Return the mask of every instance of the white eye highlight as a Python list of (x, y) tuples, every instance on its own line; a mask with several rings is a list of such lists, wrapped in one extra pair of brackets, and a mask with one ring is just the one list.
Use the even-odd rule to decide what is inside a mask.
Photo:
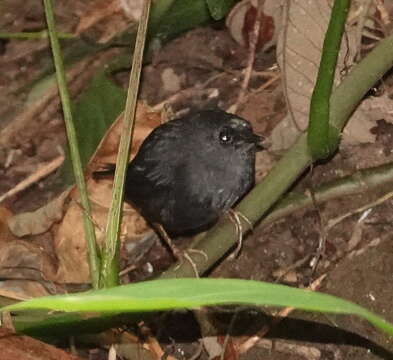
[(234, 131), (232, 128), (226, 127), (219, 133), (219, 138), (221, 143), (224, 144), (230, 144), (233, 142), (234, 138)]

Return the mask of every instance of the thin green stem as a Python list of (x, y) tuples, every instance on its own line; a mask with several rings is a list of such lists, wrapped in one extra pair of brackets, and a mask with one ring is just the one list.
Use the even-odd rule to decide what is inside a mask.
[(97, 253), (96, 239), (94, 226), (91, 220), (90, 212), (91, 213), (89, 200), (83, 171), (80, 156), (75, 128), (72, 116), (70, 98), (67, 87), (63, 61), (55, 27), (55, 22), (53, 8), (51, 0), (43, 0), (50, 41), (56, 70), (56, 74), (63, 111), (66, 131), (70, 149), (70, 153), (76, 184), (80, 194), (81, 202), (83, 209), (83, 216), (85, 235), (88, 248), (88, 255), (92, 284), (94, 288), (98, 288), (99, 283), (100, 265), (100, 260)]
[(312, 197), (307, 193), (298, 193), (292, 192), (288, 194), (274, 206), (267, 216), (262, 220), (261, 224), (266, 225), (278, 219), (304, 208), (314, 206), (314, 200), (319, 204), (333, 199), (342, 198), (350, 195), (364, 193), (368, 191), (375, 190), (384, 189), (384, 191), (392, 191), (393, 175), (393, 163), (388, 163), (377, 167), (359, 170), (353, 174), (321, 185), (317, 187), (313, 190), (314, 196)]
[(124, 183), (126, 175), (126, 169), (128, 164), (129, 152), (133, 135), (134, 121), (141, 70), (150, 8), (151, 0), (145, 0), (141, 18), (139, 25), (138, 30), (133, 58), (126, 105), (124, 115), (124, 124), (119, 146), (119, 150), (114, 179), (114, 183), (111, 208), (109, 212), (106, 233), (106, 242), (102, 262), (100, 287), (112, 287), (119, 284), (119, 250), (120, 246), (119, 235), (122, 211), (122, 205), (124, 193)]

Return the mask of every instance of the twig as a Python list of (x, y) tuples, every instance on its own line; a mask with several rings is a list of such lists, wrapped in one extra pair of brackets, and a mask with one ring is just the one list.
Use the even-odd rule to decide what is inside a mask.
[(281, 78), (281, 73), (276, 73), (278, 74), (275, 74), (267, 81), (261, 86), (257, 89), (256, 88), (255, 93), (258, 93), (264, 90), (270, 86)]
[(327, 239), (327, 232), (325, 222), (321, 212), (318, 204), (316, 200), (315, 195), (313, 188), (309, 188), (309, 193), (313, 203), (313, 205), (317, 213), (319, 222), (319, 238), (318, 247), (316, 252), (314, 256), (311, 260), (312, 273), (313, 275), (323, 254), (324, 253)]
[(359, 61), (361, 57), (361, 47), (363, 30), (368, 19), (369, 11), (370, 11), (370, 7), (373, 2), (373, 0), (366, 0), (362, 6), (360, 15), (358, 16), (358, 20), (356, 28), (356, 35), (357, 49), (356, 60)]
[(6, 199), (17, 194), (48, 175), (60, 167), (64, 160), (64, 156), (62, 155), (57, 157), (51, 161), (45, 164), (38, 168), (35, 172), (19, 183), (13, 188), (4, 194), (0, 196), (0, 203)]
[(328, 221), (327, 228), (327, 230), (329, 230), (339, 223), (343, 221), (345, 219), (355, 214), (363, 212), (369, 209), (379, 205), (393, 197), (393, 192), (390, 192), (374, 201), (367, 204), (361, 207), (351, 211), (341, 216), (335, 218)]
[(256, 46), (258, 42), (261, 25), (261, 17), (262, 9), (264, 4), (264, 0), (258, 0), (258, 3), (256, 16), (253, 30), (250, 34), (249, 39), (249, 49), (247, 63), (244, 74), (243, 82), (236, 102), (229, 110), (235, 114), (239, 107), (244, 101), (244, 100), (249, 83), (251, 76), (255, 59)]

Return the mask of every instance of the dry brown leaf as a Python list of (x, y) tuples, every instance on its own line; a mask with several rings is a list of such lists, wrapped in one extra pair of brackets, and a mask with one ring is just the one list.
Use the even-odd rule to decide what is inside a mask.
[[(86, 283), (90, 282), (89, 269), (87, 258), (87, 248), (85, 239), (81, 206), (77, 202), (72, 201), (59, 227), (54, 236), (54, 244), (55, 250), (58, 260), (58, 270), (56, 276), (56, 281), (60, 283)], [(127, 205), (125, 205), (121, 230), (122, 240), (126, 238), (133, 238), (136, 240), (147, 231), (148, 228), (146, 224), (136, 211)], [(94, 203), (92, 205), (92, 215), (95, 225), (96, 235), (98, 244), (102, 245), (104, 238), (108, 212), (109, 207), (105, 207)], [(99, 187), (95, 190), (99, 191), (103, 188)], [(109, 194), (108, 199), (110, 195), (110, 189), (108, 185)]]
[[(84, 231), (82, 214), (82, 210), (78, 204), (74, 202), (72, 202), (66, 211), (65, 215), (59, 227), (54, 235), (54, 246), (58, 261), (58, 268), (56, 276), (56, 281), (60, 283), (85, 283), (89, 282), (89, 270), (88, 266), (86, 241), (84, 235)], [(97, 222), (98, 215), (96, 211), (92, 209), (94, 221)], [(96, 230), (97, 237), (102, 238), (102, 234), (97, 233), (97, 228)]]
[[(56, 280), (62, 283), (84, 283), (89, 282), (89, 270), (87, 260), (87, 251), (83, 225), (82, 210), (79, 204), (79, 195), (75, 187), (70, 195), (71, 201), (59, 226), (54, 235), (54, 245), (59, 262)], [(122, 128), (122, 114), (111, 127), (102, 140), (87, 167), (87, 186), (92, 205), (92, 217), (95, 224), (98, 244), (102, 246), (107, 219), (107, 214), (111, 203), (112, 187), (112, 181), (104, 180), (96, 181), (90, 177), (92, 173), (109, 163), (115, 163), (117, 155), (119, 141)], [(142, 142), (151, 131), (161, 123), (161, 113), (152, 113), (147, 106), (139, 104), (137, 110), (133, 144), (131, 151), (131, 157), (135, 156)], [(137, 239), (144, 235), (149, 229), (142, 217), (129, 205), (125, 204), (121, 232), (122, 238)]]
[(100, 43), (105, 43), (112, 39), (113, 37), (127, 29), (131, 22), (137, 22), (139, 19), (141, 14), (142, 4), (141, 0), (124, 1), (118, 0), (103, 0), (91, 2), (85, 13), (80, 18), (75, 32), (78, 35), (90, 29), (94, 26), (99, 24), (102, 31), (97, 42)]
[(369, 97), (362, 102), (362, 106), (363, 110), (367, 112), (370, 117), (371, 121), (376, 121), (382, 119), (389, 123), (393, 123), (393, 102), (390, 97), (388, 92), (385, 92), (384, 94), (378, 97)]
[[(283, 74), (283, 83), (288, 109), (288, 117), (273, 130), (271, 141), (273, 150), (279, 150), (291, 146), (299, 134), (307, 128), (310, 100), (319, 66), (322, 46), (331, 11), (330, 2), (326, 0), (293, 0), (285, 3), (283, 18), (283, 26), (279, 36), (277, 48), (277, 58)], [(346, 33), (342, 41), (335, 78), (335, 86), (340, 83), (342, 74), (349, 70), (353, 63), (357, 52), (356, 28), (347, 26)], [(367, 117), (362, 111), (356, 111), (352, 117), (343, 134), (343, 141), (353, 143), (374, 141), (374, 136), (369, 132), (372, 125), (368, 122)]]
[(7, 280), (2, 282), (2, 289), (11, 289), (20, 295), (27, 297), (34, 297), (48, 295), (48, 287), (52, 288), (52, 282), (55, 276), (55, 268), (53, 260), (42, 248), (24, 240), (16, 240), (0, 245), (0, 277)]
[[(33, 298), (46, 296), (56, 294), (56, 287), (49, 282), (45, 282), (41, 280), (37, 280), (35, 281), (27, 279), (23, 279), (21, 280), (8, 280), (2, 281), (1, 286), (2, 290), (11, 291), (17, 296), (27, 300)], [(50, 289), (50, 291), (47, 290)]]
[(377, 97), (369, 97), (362, 101), (362, 102), (343, 131), (343, 144), (353, 145), (361, 143), (367, 143), (374, 142), (377, 136), (370, 131), (376, 126), (376, 121), (383, 119), (389, 123), (393, 123), (393, 104), (387, 93), (385, 93), (381, 96)]
[(70, 354), (65, 351), (30, 337), (18, 334), (13, 334), (9, 329), (2, 328), (0, 331), (0, 345), (1, 351), (0, 356), (0, 360), (83, 360), (80, 357)]
[(76, 35), (79, 35), (93, 26), (104, 19), (111, 16), (116, 13), (121, 11), (120, 4), (118, 0), (107, 1), (107, 0), (97, 1), (91, 3), (91, 8), (89, 8), (87, 12), (79, 19), (79, 22), (75, 31)]
[[(307, 128), (310, 99), (318, 71), (323, 42), (329, 20), (331, 9), (327, 0), (293, 0), (284, 5), (283, 30), (280, 34), (277, 49), (277, 58), (284, 76), (284, 87), (287, 99), (288, 109), (298, 129), (302, 131)], [(356, 52), (352, 46), (348, 48), (347, 43), (351, 44), (352, 36), (347, 32), (346, 36), (348, 41), (344, 39), (340, 53), (335, 79), (337, 85), (340, 81), (340, 72), (352, 65), (354, 56)]]
[[(114, 164), (116, 162), (118, 147), (122, 128), (123, 112), (110, 127), (98, 146), (87, 167), (87, 175), (101, 168), (106, 164), (110, 163)], [(154, 128), (160, 125), (162, 121), (161, 117), (161, 113), (151, 111), (150, 108), (142, 103), (139, 103), (137, 107), (135, 122), (135, 127), (130, 155), (130, 160), (134, 157), (143, 141)]]
[(371, 133), (371, 129), (377, 124), (372, 119), (372, 117), (368, 111), (365, 111), (364, 107), (361, 104), (352, 116), (351, 119), (345, 127), (342, 134), (342, 139), (341, 143), (347, 145), (355, 145), (361, 143), (367, 143), (374, 142), (376, 138), (376, 135)]
[(205, 351), (208, 353), (208, 358), (210, 359), (214, 359), (219, 357), (222, 353), (223, 352), (223, 348), (222, 344), (218, 341), (218, 337), (216, 336), (203, 336), (201, 342), (202, 340)]
[(8, 220), (14, 216), (12, 212), (8, 209), (4, 207), (0, 207), (0, 244), (6, 242), (13, 241), (11, 240), (16, 240), (16, 238), (10, 230), (8, 226)]
[(28, 235), (36, 235), (41, 234), (49, 230), (54, 223), (60, 221), (63, 216), (63, 211), (64, 203), (68, 196), (71, 190), (71, 188), (62, 193), (62, 194), (44, 206), (32, 212), (25, 212), (11, 217), (7, 220), (9, 229), (15, 236), (20, 237)]

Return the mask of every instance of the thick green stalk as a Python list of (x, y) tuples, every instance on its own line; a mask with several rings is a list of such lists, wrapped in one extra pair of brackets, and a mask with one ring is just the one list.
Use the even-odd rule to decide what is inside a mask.
[(343, 34), (345, 29), (345, 24), (350, 5), (350, 0), (335, 0), (324, 42), (321, 57), (320, 65), (315, 85), (310, 104), (310, 111), (308, 131), (308, 143), (311, 154), (314, 160), (322, 159), (327, 157), (336, 150), (339, 140), (339, 134), (329, 128), (330, 100), (334, 79), (337, 61)]

